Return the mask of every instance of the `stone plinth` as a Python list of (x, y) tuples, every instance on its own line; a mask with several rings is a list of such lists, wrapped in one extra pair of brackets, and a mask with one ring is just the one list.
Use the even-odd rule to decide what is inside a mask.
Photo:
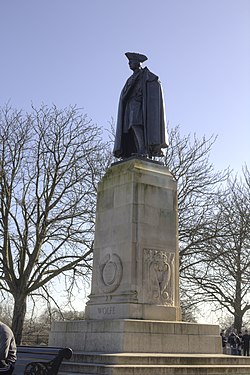
[(91, 293), (86, 309), (86, 319), (129, 319), (179, 320), (179, 275), (177, 211), (177, 187), (172, 175), (166, 167), (149, 161), (138, 159), (133, 159), (125, 162), (118, 163), (110, 168), (99, 184), (98, 191), (93, 268)]
[[(87, 303), (85, 321), (53, 322), (48, 345), (71, 347), (75, 353), (71, 363), (65, 364), (63, 374), (84, 374), (129, 375), (134, 374), (157, 375), (162, 374), (217, 375), (229, 370), (229, 366), (214, 364), (214, 358), (222, 351), (218, 325), (184, 323), (180, 321), (179, 290), (178, 224), (177, 217), (177, 191), (176, 182), (166, 167), (149, 161), (134, 158), (114, 165), (109, 169), (99, 184), (98, 191), (95, 239), (91, 294)], [(189, 362), (204, 354), (212, 354), (208, 364), (201, 358), (200, 367)], [(189, 360), (183, 360), (183, 364), (176, 364), (185, 353), (192, 355)], [(234, 372), (238, 375), (246, 374), (248, 369), (245, 365), (241, 372)]]
[(125, 319), (127, 320), (94, 320), (59, 322), (53, 322), (52, 329), (50, 335), (49, 345), (56, 346), (70, 346), (74, 351), (91, 352), (116, 353), (198, 353), (221, 353), (221, 339), (219, 335), (219, 327), (215, 325), (199, 324), (179, 322), (152, 321), (147, 320)]

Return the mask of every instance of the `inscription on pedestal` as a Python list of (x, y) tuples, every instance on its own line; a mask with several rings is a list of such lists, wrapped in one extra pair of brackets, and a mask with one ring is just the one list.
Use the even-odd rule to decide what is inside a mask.
[(115, 308), (115, 306), (108, 306), (106, 307), (99, 307), (97, 308), (98, 314), (105, 315), (114, 315), (116, 313)]

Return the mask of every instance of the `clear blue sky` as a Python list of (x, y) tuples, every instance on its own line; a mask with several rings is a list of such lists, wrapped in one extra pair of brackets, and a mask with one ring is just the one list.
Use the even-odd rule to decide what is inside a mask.
[(116, 119), (118, 99), (122, 86), (130, 73), (124, 53), (128, 51), (142, 52), (149, 57), (145, 65), (160, 77), (165, 95), (167, 119), (172, 127), (180, 124), (182, 134), (195, 133), (200, 137), (204, 135), (218, 134), (218, 139), (212, 153), (212, 160), (217, 170), (231, 165), (235, 172), (240, 171), (242, 164), (250, 162), (250, 0), (244, 0), (53, 0), (1, 0), (0, 8), (1, 68), (0, 73), (1, 91), (0, 106), (10, 101), (12, 106), (29, 110), (32, 102), (38, 107), (42, 102), (49, 105), (53, 103), (61, 107), (75, 104), (83, 109), (93, 121), (105, 128), (112, 117)]

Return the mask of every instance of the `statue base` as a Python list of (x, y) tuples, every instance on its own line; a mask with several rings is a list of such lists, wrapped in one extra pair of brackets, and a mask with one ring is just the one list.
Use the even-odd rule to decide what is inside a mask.
[(129, 319), (121, 319), (117, 320), (89, 320), (77, 321), (53, 322), (49, 342), (49, 346), (58, 346), (71, 347), (73, 351), (90, 352), (115, 353), (201, 353), (221, 353), (221, 338), (219, 335), (219, 328), (217, 325), (197, 324), (193, 323), (160, 321)]
[[(192, 355), (211, 355), (211, 364), (222, 349), (218, 325), (211, 325), (180, 322), (179, 285), (178, 230), (177, 217), (177, 189), (176, 182), (167, 168), (157, 163), (139, 158), (132, 158), (116, 163), (108, 170), (98, 186), (96, 225), (91, 294), (87, 303), (84, 321), (53, 322), (48, 345), (71, 347), (75, 353), (71, 362), (63, 367), (68, 375), (76, 372), (80, 374), (101, 373), (113, 375), (127, 375), (138, 372), (145, 375), (178, 374), (168, 362), (171, 355), (177, 358), (185, 353)], [(186, 366), (183, 373), (192, 375), (199, 372), (187, 372)], [(208, 370), (206, 374), (216, 374)], [(197, 370), (195, 365), (193, 371)]]
[(85, 313), (87, 319), (125, 319), (180, 320), (179, 295), (179, 272), (178, 243), (177, 208), (177, 189), (176, 182), (167, 168), (157, 162), (141, 158), (130, 158), (124, 161), (116, 163), (107, 171), (98, 186), (97, 208), (92, 280), (92, 287)]

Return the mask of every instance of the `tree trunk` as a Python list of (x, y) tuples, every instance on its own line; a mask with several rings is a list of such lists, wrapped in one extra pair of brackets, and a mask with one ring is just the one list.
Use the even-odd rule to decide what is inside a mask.
[[(236, 286), (235, 303), (234, 322), (234, 327), (237, 331), (238, 333), (241, 331), (242, 327), (242, 323), (243, 315), (241, 307), (242, 307), (242, 302), (241, 283), (241, 276), (240, 272), (237, 272)], [(240, 266), (238, 266), (238, 269), (240, 269)]]
[(234, 327), (237, 331), (239, 333), (242, 329), (242, 316), (241, 314), (237, 314), (237, 311), (234, 316)]
[(23, 331), (24, 321), (26, 313), (27, 303), (27, 297), (28, 296), (20, 294), (22, 295), (18, 295), (14, 296), (14, 306), (12, 322), (12, 329), (15, 336), (16, 341), (17, 345), (20, 345), (22, 340), (22, 335)]

